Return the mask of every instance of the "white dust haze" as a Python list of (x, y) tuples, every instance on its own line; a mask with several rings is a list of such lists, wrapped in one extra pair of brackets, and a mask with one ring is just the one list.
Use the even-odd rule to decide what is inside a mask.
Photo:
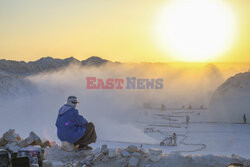
[[(99, 67), (82, 67), (78, 65), (71, 65), (64, 69), (57, 71), (30, 76), (26, 78), (32, 82), (32, 93), (19, 95), (14, 97), (2, 98), (0, 102), (0, 118), (1, 134), (10, 128), (14, 128), (23, 137), (27, 137), (30, 131), (34, 131), (43, 138), (57, 141), (55, 122), (57, 117), (58, 109), (65, 103), (66, 99), (69, 95), (73, 95), (77, 96), (80, 102), (77, 108), (84, 117), (95, 124), (98, 136), (98, 140), (112, 140), (156, 143), (155, 139), (152, 138), (143, 133), (143, 130), (136, 128), (136, 125), (139, 114), (135, 111), (143, 108), (143, 103), (150, 102), (154, 108), (160, 107), (160, 104), (164, 104), (168, 107), (175, 107), (179, 108), (184, 105), (187, 106), (190, 104), (195, 107), (202, 105), (207, 106), (214, 90), (228, 77), (237, 72), (243, 71), (246, 69), (234, 69), (227, 67), (221, 70), (217, 66), (210, 64), (201, 64), (197, 65), (187, 64), (152, 64), (109, 64)], [(150, 90), (126, 90), (126, 80), (122, 90), (90, 90), (86, 89), (86, 77), (95, 77), (103, 79), (110, 78), (126, 79), (126, 77), (135, 77), (143, 79), (147, 79), (164, 78), (163, 89), (158, 90), (154, 89)]]

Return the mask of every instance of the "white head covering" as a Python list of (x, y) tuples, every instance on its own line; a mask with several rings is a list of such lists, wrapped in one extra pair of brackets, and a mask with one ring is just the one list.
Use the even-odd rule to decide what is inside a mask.
[(66, 104), (71, 106), (75, 108), (76, 108), (77, 103), (79, 103), (77, 99), (77, 97), (73, 96), (69, 96), (67, 100), (67, 103)]

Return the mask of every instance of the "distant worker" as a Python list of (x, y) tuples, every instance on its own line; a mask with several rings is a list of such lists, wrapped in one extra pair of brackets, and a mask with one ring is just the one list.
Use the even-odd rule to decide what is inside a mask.
[(87, 121), (84, 117), (79, 114), (77, 109), (76, 108), (77, 103), (79, 103), (76, 97), (74, 96), (69, 96), (65, 105), (62, 106), (59, 111), (58, 116), (56, 121), (57, 133), (58, 138), (62, 141), (62, 146), (63, 144), (67, 145), (71, 145), (73, 149), (75, 147), (73, 146), (78, 146), (79, 149), (91, 150), (93, 148), (87, 145), (94, 143), (96, 142), (96, 138), (97, 138), (94, 124), (90, 122)]
[(165, 109), (165, 105), (163, 104), (161, 104), (161, 110), (164, 111)]
[(247, 121), (245, 113), (243, 117), (244, 124), (246, 124)]
[(176, 133), (173, 133), (173, 139), (174, 143), (173, 146), (177, 146), (177, 138)]
[(188, 125), (190, 120), (190, 116), (188, 115), (186, 115), (186, 124)]

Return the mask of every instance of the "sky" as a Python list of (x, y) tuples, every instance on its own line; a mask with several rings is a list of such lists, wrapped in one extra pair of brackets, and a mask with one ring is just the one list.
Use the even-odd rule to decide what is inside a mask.
[[(91, 56), (98, 56), (112, 61), (127, 62), (158, 62), (181, 61), (189, 61), (186, 59), (180, 59), (172, 52), (167, 49), (162, 49), (163, 44), (159, 44), (161, 35), (156, 37), (155, 29), (159, 15), (167, 4), (177, 0), (160, 0), (156, 1), (134, 0), (111, 0), (107, 1), (101, 0), (92, 0), (90, 1), (82, 0), (0, 0), (0, 59), (21, 60), (30, 61), (49, 56), (57, 58), (66, 58), (72, 56), (80, 60), (86, 59)], [(250, 0), (221, 0), (230, 7), (233, 12), (237, 29), (234, 30), (235, 36), (231, 45), (223, 52), (211, 59), (206, 60), (220, 62), (250, 62)]]

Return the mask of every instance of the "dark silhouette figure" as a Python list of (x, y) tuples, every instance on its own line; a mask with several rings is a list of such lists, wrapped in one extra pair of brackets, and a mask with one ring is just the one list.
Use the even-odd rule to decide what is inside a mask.
[(246, 121), (246, 115), (244, 113), (243, 120), (245, 125), (246, 123), (247, 119)]

